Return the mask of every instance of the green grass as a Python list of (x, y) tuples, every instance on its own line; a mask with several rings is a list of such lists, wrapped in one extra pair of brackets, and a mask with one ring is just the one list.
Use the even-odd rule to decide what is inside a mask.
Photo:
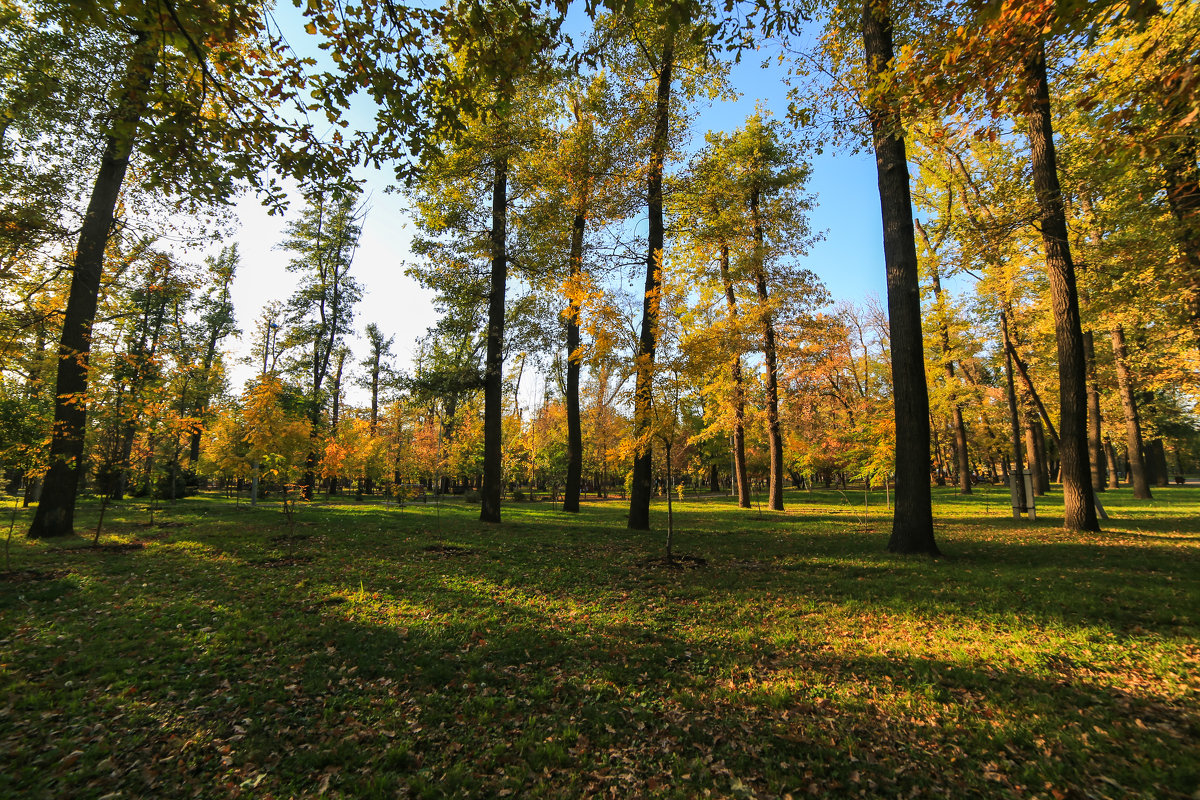
[[(934, 507), (944, 559), (897, 557), (884, 552), (890, 521), (878, 492), (864, 511), (862, 491), (790, 493), (788, 513), (740, 511), (724, 498), (677, 503), (677, 551), (707, 559), (706, 567), (676, 571), (644, 563), (662, 552), (664, 533), (629, 533), (622, 501), (586, 504), (579, 516), (560, 515), (547, 503), (506, 505), (502, 526), (482, 526), (462, 502), (395, 509), (350, 500), (301, 509), (294, 543), (277, 540), (288, 528), (275, 506), (237, 507), (215, 497), (195, 497), (159, 511), (169, 527), (148, 527), (143, 504), (122, 504), (107, 511), (105, 543), (144, 541), (145, 548), (120, 552), (24, 539), (29, 511), (18, 514), (12, 569), (58, 571), (35, 581), (25, 572), (0, 580), (0, 797), (678, 797), (903, 797), (1190, 798), (1200, 787), (1200, 488), (1158, 489), (1155, 501), (1133, 501), (1125, 490), (1104, 494), (1111, 520), (1102, 534), (1065, 534), (1054, 498), (1043, 499), (1038, 523), (1013, 523), (1003, 491), (985, 487), (972, 498), (937, 490)], [(97, 507), (83, 505), (79, 530), (94, 523)], [(665, 526), (665, 502), (653, 509), (654, 525)]]

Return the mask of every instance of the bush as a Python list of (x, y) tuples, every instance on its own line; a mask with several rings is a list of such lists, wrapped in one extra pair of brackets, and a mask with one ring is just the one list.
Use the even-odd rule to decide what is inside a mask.
[(512, 494), (514, 501), (520, 502), (525, 500), (525, 493), (520, 490), (514, 490)]
[(474, 490), (467, 490), (463, 496), (465, 502), (470, 503), (477, 504), (481, 502), (481, 496), (479, 492)]

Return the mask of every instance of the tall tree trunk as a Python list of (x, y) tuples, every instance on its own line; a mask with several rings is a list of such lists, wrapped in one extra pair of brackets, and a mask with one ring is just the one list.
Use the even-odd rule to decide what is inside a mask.
[(1093, 491), (1104, 491), (1106, 484), (1105, 466), (1102, 441), (1102, 423), (1100, 407), (1100, 393), (1099, 384), (1096, 376), (1093, 332), (1090, 329), (1084, 332), (1084, 347), (1088, 376), (1087, 414), (1088, 420), (1088, 449)]
[(776, 348), (776, 335), (771, 308), (766, 275), (764, 234), (759, 205), (759, 194), (756, 188), (751, 193), (750, 204), (755, 250), (754, 265), (756, 290), (761, 307), (761, 319), (766, 377), (765, 383), (769, 457), (769, 495), (768, 506), (771, 510), (784, 511), (783, 490), (783, 447), (779, 415), (777, 355)]
[(120, 135), (108, 135), (78, 240), (60, 341), (49, 458), (50, 466), (44, 480), (40, 501), (28, 534), (31, 539), (72, 535), (75, 504), (82, 466), (87, 415), (86, 400), (92, 329), (98, 302), (106, 246), (112, 229), (117, 201), (133, 149), (135, 131), (145, 109), (152, 76), (157, 65), (157, 45), (146, 33), (140, 33), (135, 43), (114, 117)]
[(1169, 468), (1167, 462), (1165, 448), (1162, 439), (1154, 439), (1147, 444), (1147, 455), (1148, 465), (1153, 476), (1153, 482), (1160, 487), (1165, 487), (1169, 485)]
[[(751, 508), (749, 483), (746, 460), (744, 423), (745, 419), (745, 394), (740, 352), (735, 354), (731, 361), (731, 377), (733, 384), (733, 402), (735, 421), (733, 432), (734, 473), (732, 477), (736, 485), (739, 507)], [(736, 329), (738, 315), (736, 297), (730, 273), (728, 244), (723, 243), (720, 252), (720, 266), (721, 276), (725, 291), (729, 316), (732, 323), (731, 327)]]
[(1086, 368), (1074, 266), (1069, 247), (1065, 214), (1057, 170), (1044, 46), (1040, 38), (1022, 63), (1026, 81), (1028, 102), (1027, 119), (1034, 185), (1049, 278), (1058, 352), (1060, 388), (1060, 408), (1059, 455), (1061, 462), (1064, 503), (1064, 527), (1069, 530), (1099, 531), (1099, 526), (1087, 457)]
[(507, 156), (498, 153), (495, 157), (492, 202), (491, 261), (491, 283), (489, 296), (484, 387), (484, 435), (483, 484), (481, 492), (481, 522), (501, 522), (502, 468), (502, 398), (503, 336), (505, 317), (505, 298), (507, 274), (506, 235), (507, 209)]
[[(920, 309), (920, 294), (909, 179), (903, 130), (896, 104), (885, 96), (877, 96), (868, 110), (876, 159), (882, 218), (887, 285), (896, 432), (896, 494), (893, 523), (888, 549), (894, 552), (940, 554), (934, 537), (929, 477), (930, 445), (928, 392), (925, 377)], [(862, 17), (864, 50), (869, 73), (877, 79), (885, 75), (893, 58), (892, 26), (887, 0), (865, 0)]]
[(1110, 333), (1119, 390), (1125, 419), (1128, 471), (1128, 480), (1133, 489), (1133, 497), (1140, 499), (1151, 499), (1151, 493), (1147, 479), (1140, 421), (1134, 391), (1132, 375), (1128, 365), (1128, 357), (1123, 328), (1119, 324), (1111, 326)]
[(634, 406), (634, 433), (638, 444), (634, 459), (628, 528), (636, 530), (649, 530), (649, 507), (652, 493), (651, 408), (653, 378), (661, 295), (661, 272), (664, 252), (663, 173), (667, 147), (675, 32), (673, 28), (667, 32), (657, 84), (654, 135), (651, 149), (648, 180), (648, 249), (644, 298), (637, 358)]
[(1037, 446), (1037, 438), (1034, 430), (1035, 420), (1027, 414), (1024, 434), (1026, 451), (1028, 458), (1031, 475), (1031, 485), (1035, 496), (1045, 496), (1045, 488), (1041, 477), (1045, 470), (1042, 458), (1042, 452)]
[(1013, 480), (1012, 499), (1015, 517), (1028, 506), (1028, 499), (1025, 495), (1019, 409), (1017, 404), (1013, 371), (1012, 351), (1008, 327), (1008, 315), (1006, 310), (1001, 313), (1001, 326), (1005, 349), (1006, 393), (1008, 402), (1013, 455), (1013, 471), (1015, 476)]
[(1107, 469), (1107, 486), (1111, 489), (1116, 489), (1120, 488), (1119, 478), (1114, 449), (1110, 438), (1106, 435), (1103, 441), (1103, 447)]
[[(580, 350), (580, 299), (574, 295), (570, 300), (566, 323), (567, 369), (566, 374), (567, 456), (566, 483), (564, 493), (563, 511), (577, 513), (580, 508), (580, 490), (582, 478), (582, 461), (583, 447), (579, 390), (582, 354)], [(587, 209), (586, 194), (581, 194), (573, 223), (569, 259), (570, 276), (576, 280), (582, 271), (582, 258)]]
[(1185, 270), (1184, 280), (1186, 285), (1185, 296), (1194, 340), (1200, 343), (1200, 167), (1198, 163), (1198, 152), (1200, 148), (1195, 139), (1184, 135), (1177, 137), (1179, 142), (1163, 161), (1168, 204), (1177, 224), (1177, 240), (1182, 251)]
[(1046, 442), (1045, 431), (1039, 419), (1032, 419), (1031, 424), (1034, 436), (1034, 444), (1037, 450), (1039, 467), (1037, 479), (1038, 495), (1044, 495), (1050, 491), (1052, 480), (1051, 473), (1059, 473), (1061, 469), (1056, 470), (1052, 467), (1050, 455)]

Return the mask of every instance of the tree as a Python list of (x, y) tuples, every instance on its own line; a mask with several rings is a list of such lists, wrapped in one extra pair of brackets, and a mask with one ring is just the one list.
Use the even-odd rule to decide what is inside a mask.
[(368, 342), (368, 354), (359, 365), (367, 372), (363, 383), (370, 392), (370, 428), (373, 436), (377, 431), (379, 414), (379, 400), (381, 389), (393, 379), (393, 370), (389, 362), (394, 337), (386, 337), (375, 323), (369, 323), (364, 331)]
[[(69, 535), (73, 529), (74, 504), (83, 454), (91, 338), (106, 251), (127, 169), (135, 154), (145, 162), (141, 172), (148, 187), (174, 193), (186, 186), (190, 200), (199, 203), (223, 200), (231, 194), (237, 179), (257, 179), (269, 153), (277, 147), (283, 125), (276, 121), (265, 97), (283, 73), (296, 81), (297, 61), (272, 57), (255, 38), (264, 24), (259, 2), (216, 3), (206, 0), (171, 3), (101, 3), (101, 9), (64, 0), (38, 4), (35, 29), (57, 27), (86, 46), (102, 47), (120, 65), (113, 89), (94, 121), (104, 142), (79, 236), (61, 334), (49, 470), (40, 503), (29, 532), (32, 537)], [(275, 92), (282, 98), (295, 97), (295, 83), (286, 83)], [(315, 148), (304, 159), (305, 168), (316, 165)], [(43, 103), (55, 100), (42, 95), (38, 99)]]
[[(325, 387), (330, 367), (344, 337), (352, 333), (353, 307), (361, 297), (361, 287), (349, 273), (358, 244), (364, 210), (357, 207), (354, 195), (338, 197), (317, 197), (285, 230), (286, 238), (280, 247), (296, 254), (287, 265), (288, 271), (298, 275), (297, 287), (287, 304), (289, 346), (300, 349), (291, 366), (302, 378), (307, 400), (309, 422), (314, 438), (319, 434), (326, 397)], [(318, 449), (315, 440), (303, 481), (303, 494), (306, 500), (312, 498), (318, 466)]]
[(893, 526), (888, 549), (894, 552), (940, 554), (934, 537), (929, 479), (929, 401), (924, 369), (918, 268), (905, 144), (898, 106), (886, 92), (894, 52), (888, 0), (865, 0), (862, 17), (862, 34), (868, 70), (872, 80), (866, 100), (877, 164), (883, 223), (896, 429), (896, 496)]

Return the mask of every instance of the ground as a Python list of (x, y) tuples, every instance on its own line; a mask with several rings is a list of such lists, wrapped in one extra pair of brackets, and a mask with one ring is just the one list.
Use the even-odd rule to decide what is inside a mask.
[[(880, 492), (864, 510), (862, 492), (791, 492), (786, 513), (738, 509), (725, 497), (676, 503), (676, 552), (694, 557), (677, 570), (661, 563), (665, 532), (629, 532), (620, 501), (586, 503), (579, 515), (563, 515), (547, 503), (508, 504), (501, 526), (477, 523), (478, 509), (459, 500), (398, 508), (349, 499), (300, 508), (293, 533), (273, 503), (254, 509), (211, 494), (156, 507), (153, 525), (145, 502), (109, 507), (99, 550), (89, 546), (98, 506), (83, 505), (79, 540), (30, 543), (22, 534), (30, 513), (18, 512), (0, 598), (0, 797), (763, 797), (903, 797), (1192, 798), (1200, 788), (1200, 488), (1172, 486), (1138, 502), (1125, 489), (1103, 495), (1110, 519), (1103, 534), (1066, 534), (1053, 496), (1041, 504), (1039, 521), (1015, 523), (999, 486), (966, 498), (936, 489), (937, 534), (945, 559), (902, 557), (885, 552), (890, 521)], [(666, 528), (665, 501), (653, 507), (653, 525)]]

